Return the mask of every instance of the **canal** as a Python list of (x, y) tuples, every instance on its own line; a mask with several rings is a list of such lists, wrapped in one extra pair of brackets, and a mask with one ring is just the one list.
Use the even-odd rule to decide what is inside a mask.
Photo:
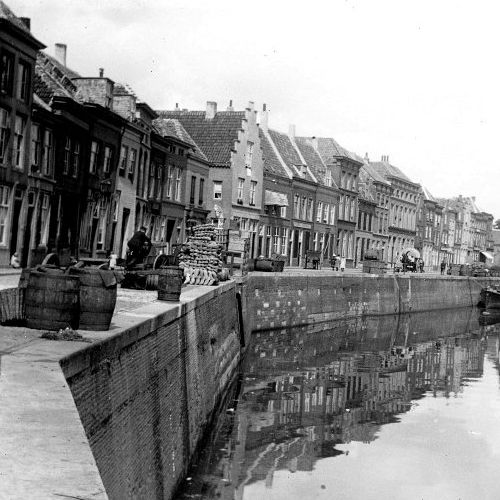
[(227, 402), (176, 495), (175, 499), (294, 500), (322, 499), (447, 500), (500, 499), (500, 427), (499, 324), (476, 309), (455, 309), (398, 316), (367, 317), (305, 327), (254, 333), (239, 376), (227, 396)]

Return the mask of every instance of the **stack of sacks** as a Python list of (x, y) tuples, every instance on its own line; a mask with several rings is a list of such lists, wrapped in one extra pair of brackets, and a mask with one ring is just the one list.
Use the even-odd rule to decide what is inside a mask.
[(184, 272), (184, 284), (217, 285), (220, 279), (226, 278), (226, 273), (222, 273), (223, 267), (223, 263), (221, 258), (222, 246), (215, 241), (216, 235), (214, 224), (204, 224), (193, 227), (193, 236), (190, 237), (179, 255), (179, 267), (183, 268)]

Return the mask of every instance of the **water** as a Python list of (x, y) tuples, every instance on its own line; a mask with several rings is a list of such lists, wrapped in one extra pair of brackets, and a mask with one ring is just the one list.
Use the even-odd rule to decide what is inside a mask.
[(490, 317), (487, 326), (477, 310), (453, 310), (411, 315), (361, 319), (311, 327), (254, 334), (242, 371), (239, 385), (232, 388), (227, 409), (217, 420), (215, 432), (208, 436), (208, 445), (197, 458), (175, 499), (301, 500), (316, 499), (453, 500), (500, 499), (500, 422), (499, 343), (500, 319)]

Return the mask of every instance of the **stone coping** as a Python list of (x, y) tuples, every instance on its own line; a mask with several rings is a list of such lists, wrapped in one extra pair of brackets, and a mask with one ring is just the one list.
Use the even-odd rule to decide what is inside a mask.
[(134, 309), (126, 309), (114, 314), (110, 330), (103, 332), (78, 330), (89, 342), (52, 341), (40, 338), (42, 332), (35, 329), (0, 326), (0, 440), (2, 444), (0, 456), (0, 498), (16, 499), (69, 498), (91, 498), (95, 500), (107, 500), (107, 496), (66, 378), (88, 367), (93, 349), (119, 350), (147, 335), (159, 326), (173, 321), (219, 294), (225, 293), (235, 287), (233, 280), (214, 286), (189, 285), (183, 288), (179, 302), (167, 302), (155, 300), (156, 293), (148, 292), (152, 300)]

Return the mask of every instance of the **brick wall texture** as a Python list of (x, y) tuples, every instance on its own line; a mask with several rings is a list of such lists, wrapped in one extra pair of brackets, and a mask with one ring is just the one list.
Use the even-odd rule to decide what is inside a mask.
[(249, 282), (248, 293), (248, 307), (250, 314), (251, 330), (255, 331), (316, 323), (365, 315), (378, 315), (475, 306), (479, 300), (480, 290), (496, 278), (470, 278), (434, 277), (424, 278), (407, 276), (377, 276), (373, 275), (343, 276), (315, 276), (311, 275), (295, 276), (276, 274), (252, 275)]
[[(74, 359), (61, 364), (68, 374), (67, 378), (108, 495), (110, 499), (168, 499), (185, 471), (189, 460), (225, 388), (236, 372), (236, 366), (239, 361), (240, 347), (235, 288), (212, 298), (169, 324), (159, 325), (151, 332), (130, 343), (113, 341), (87, 350), (85, 362)], [(75, 369), (79, 362), (84, 369)]]

